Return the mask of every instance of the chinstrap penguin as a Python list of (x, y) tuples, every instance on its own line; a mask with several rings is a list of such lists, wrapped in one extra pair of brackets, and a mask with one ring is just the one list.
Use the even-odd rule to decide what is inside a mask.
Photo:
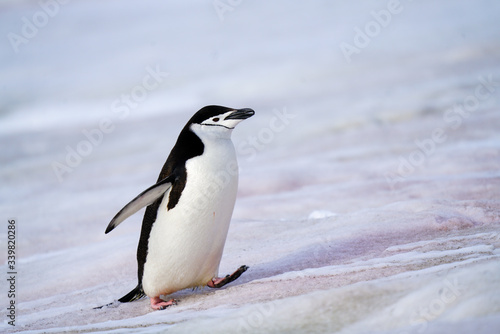
[(148, 295), (153, 309), (162, 309), (175, 304), (175, 300), (164, 301), (160, 297), (183, 289), (204, 286), (219, 288), (237, 279), (248, 267), (243, 265), (231, 275), (219, 278), (218, 274), (219, 266), (235, 202), (238, 184), (238, 168), (234, 146), (231, 140), (232, 131), (240, 122), (254, 115), (253, 109), (235, 109), (219, 106), (206, 106), (198, 111), (187, 123), (181, 132), (161, 171), (156, 184), (145, 190), (118, 212), (108, 225), (105, 233), (109, 233), (124, 220), (146, 206), (137, 252), (138, 272), (138, 285), (130, 292), (118, 300), (122, 302), (131, 302)]

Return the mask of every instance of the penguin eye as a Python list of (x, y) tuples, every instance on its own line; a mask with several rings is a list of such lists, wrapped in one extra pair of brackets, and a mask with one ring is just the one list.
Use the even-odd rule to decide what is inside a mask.
[(213, 118), (214, 123), (215, 122), (217, 122), (221, 119), (219, 118), (215, 117), (217, 118)]

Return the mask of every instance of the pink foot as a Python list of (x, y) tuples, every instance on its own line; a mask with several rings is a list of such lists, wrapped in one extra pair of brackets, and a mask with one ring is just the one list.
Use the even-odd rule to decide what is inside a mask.
[(227, 284), (232, 282), (242, 275), (248, 268), (245, 264), (239, 268), (232, 274), (226, 276), (222, 278), (214, 278), (209, 282), (208, 282), (207, 286), (211, 288), (220, 288)]
[(173, 299), (168, 301), (165, 301), (161, 299), (158, 297), (153, 297), (155, 298), (150, 298), (151, 306), (154, 310), (163, 310), (170, 306), (175, 305), (177, 305), (177, 300)]

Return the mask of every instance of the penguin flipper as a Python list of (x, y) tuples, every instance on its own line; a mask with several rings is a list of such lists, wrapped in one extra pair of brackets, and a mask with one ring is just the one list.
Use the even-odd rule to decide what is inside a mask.
[(169, 176), (150, 187), (141, 193), (121, 209), (115, 216), (111, 221), (107, 227), (105, 234), (109, 233), (111, 231), (122, 222), (129, 217), (138, 211), (142, 208), (147, 206), (151, 204), (160, 197), (162, 196), (171, 188), (175, 178), (173, 176)]

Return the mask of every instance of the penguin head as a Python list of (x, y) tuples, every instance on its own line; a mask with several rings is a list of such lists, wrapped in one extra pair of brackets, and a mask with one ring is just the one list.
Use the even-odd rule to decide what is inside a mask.
[(206, 106), (198, 111), (191, 119), (188, 123), (190, 129), (199, 135), (204, 134), (223, 137), (230, 135), (233, 129), (242, 121), (252, 116), (256, 113), (250, 108), (237, 109), (220, 106)]

